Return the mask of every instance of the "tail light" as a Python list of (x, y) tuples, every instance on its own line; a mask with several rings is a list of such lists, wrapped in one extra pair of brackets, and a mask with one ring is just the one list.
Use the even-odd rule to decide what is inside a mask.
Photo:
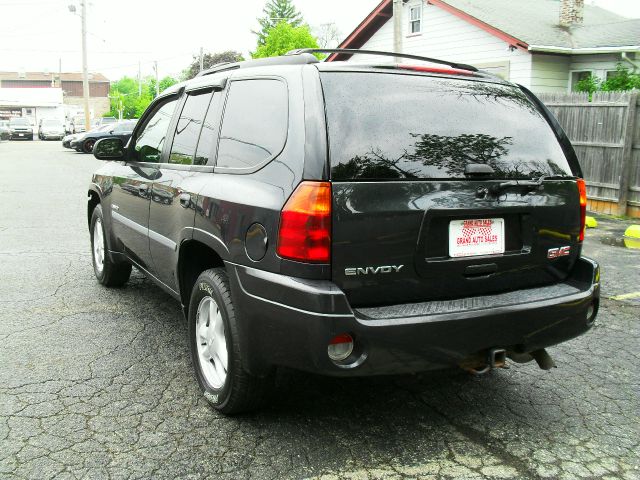
[(581, 243), (584, 239), (585, 233), (587, 198), (586, 187), (585, 180), (581, 178), (577, 179), (577, 184), (579, 195), (580, 217), (580, 227), (579, 240)]
[(317, 182), (305, 181), (300, 184), (292, 194), (286, 203), (281, 213), (277, 252), (280, 257), (304, 262), (321, 263), (326, 263), (330, 262), (331, 236), (331, 184), (327, 182)]

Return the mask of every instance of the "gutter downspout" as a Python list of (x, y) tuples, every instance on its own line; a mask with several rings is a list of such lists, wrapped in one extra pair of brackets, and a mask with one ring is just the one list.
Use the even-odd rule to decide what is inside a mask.
[(638, 69), (640, 69), (640, 66), (636, 62), (632, 60), (628, 57), (627, 52), (622, 52), (621, 54), (621, 58), (627, 62), (632, 65), (634, 74)]
[[(403, 0), (393, 0), (393, 14), (392, 12), (394, 23), (394, 52), (398, 53), (402, 53), (402, 20)], [(400, 58), (395, 58), (396, 63), (400, 63)]]

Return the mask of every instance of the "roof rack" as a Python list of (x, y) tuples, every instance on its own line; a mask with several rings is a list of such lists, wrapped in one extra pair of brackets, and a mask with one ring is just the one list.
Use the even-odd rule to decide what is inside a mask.
[(201, 71), (194, 77), (199, 77), (212, 74), (218, 72), (231, 69), (239, 68), (238, 62), (220, 62), (207, 69)]
[(475, 72), (479, 71), (475, 66), (432, 58), (408, 54), (391, 52), (354, 49), (342, 49), (338, 48), (334, 49), (306, 48), (292, 50), (286, 53), (287, 56), (293, 56), (305, 54), (322, 53), (329, 53), (346, 54), (350, 55), (357, 54), (385, 56), (410, 59), (430, 62), (433, 63), (447, 65), (453, 68)]
[(216, 64), (209, 68), (198, 73), (195, 77), (199, 77), (212, 74), (223, 71), (241, 68), (249, 68), (273, 65), (297, 65), (317, 63), (320, 61), (315, 56), (310, 53), (300, 52), (300, 55), (290, 55), (256, 59), (238, 62), (224, 62)]

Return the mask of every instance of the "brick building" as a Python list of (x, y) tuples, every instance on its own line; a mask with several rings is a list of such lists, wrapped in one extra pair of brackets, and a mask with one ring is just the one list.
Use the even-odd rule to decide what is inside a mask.
[[(83, 90), (82, 73), (76, 73), (16, 72), (0, 72), (0, 89), (23, 89), (57, 88), (62, 90), (65, 116), (70, 117), (83, 112)], [(99, 73), (89, 73), (89, 105), (91, 118), (98, 118), (111, 109), (108, 96), (111, 82), (103, 75)], [(23, 116), (38, 116), (26, 103), (22, 112)], [(32, 96), (25, 91), (25, 102)], [(0, 105), (0, 111), (4, 107)]]

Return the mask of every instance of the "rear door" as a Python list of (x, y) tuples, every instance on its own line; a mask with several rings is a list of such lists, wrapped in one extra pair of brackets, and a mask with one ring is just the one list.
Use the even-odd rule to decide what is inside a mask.
[[(468, 297), (553, 283), (565, 278), (579, 253), (579, 199), (574, 175), (550, 125), (529, 98), (517, 87), (491, 82), (414, 74), (333, 71), (320, 73), (325, 97), (333, 195), (332, 279), (344, 290), (354, 306)], [(549, 249), (564, 248), (562, 257), (549, 259)]]
[(190, 238), (194, 222), (197, 195), (203, 184), (213, 173), (213, 166), (209, 163), (216, 145), (221, 92), (210, 88), (209, 89), (187, 92), (181, 107), (180, 115), (172, 133), (172, 141), (166, 161), (160, 165), (159, 173), (152, 186), (151, 195), (149, 229), (150, 248), (158, 278), (173, 290), (178, 291), (178, 279), (176, 273), (180, 241)]

